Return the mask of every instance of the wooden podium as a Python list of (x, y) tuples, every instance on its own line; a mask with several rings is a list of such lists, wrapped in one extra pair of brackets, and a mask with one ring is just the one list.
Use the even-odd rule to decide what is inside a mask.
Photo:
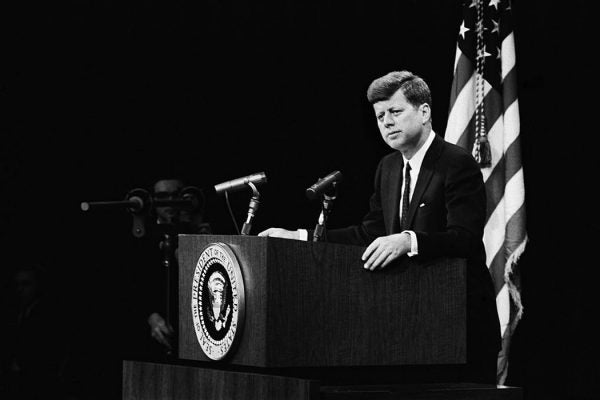
[[(349, 393), (335, 389), (335, 374), (358, 377), (373, 370), (377, 375), (391, 368), (410, 368), (460, 365), (466, 363), (466, 262), (460, 259), (438, 259), (424, 265), (410, 259), (376, 272), (366, 271), (360, 258), (364, 247), (249, 236), (197, 235), (179, 235), (179, 284), (178, 291), (179, 315), (179, 361), (165, 364), (128, 361), (124, 362), (123, 399), (129, 399), (280, 398), (308, 399), (335, 398), (335, 393)], [(214, 361), (205, 354), (198, 339), (193, 314), (193, 289), (198, 283), (197, 267), (203, 250), (215, 243), (226, 245), (239, 263), (244, 286), (243, 317), (236, 332), (235, 343), (223, 359)], [(353, 378), (356, 384), (377, 383)], [(352, 386), (350, 382), (345, 382), (344, 387)]]
[(209, 360), (202, 352), (194, 332), (191, 308), (192, 278), (201, 252), (209, 243), (218, 242), (229, 244), (238, 258), (244, 279), (246, 299), (245, 321), (239, 347), (229, 360), (231, 364), (261, 367), (288, 367), (429, 364), (457, 364), (465, 362), (466, 308), (465, 264), (459, 260), (440, 260), (427, 266), (411, 263), (374, 272), (364, 270), (361, 258), (363, 247), (248, 236), (182, 236), (179, 247), (180, 266), (179, 291), (180, 318), (179, 327), (180, 358), (205, 361)]

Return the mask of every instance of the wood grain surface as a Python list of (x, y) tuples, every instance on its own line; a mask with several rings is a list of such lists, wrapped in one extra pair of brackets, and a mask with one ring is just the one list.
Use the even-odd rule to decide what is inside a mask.
[(305, 400), (318, 399), (318, 384), (314, 381), (278, 376), (228, 371), (223, 370), (180, 365), (154, 363), (134, 361), (123, 361), (123, 400), (232, 400), (253, 400), (257, 399), (272, 400), (288, 399), (293, 400)]

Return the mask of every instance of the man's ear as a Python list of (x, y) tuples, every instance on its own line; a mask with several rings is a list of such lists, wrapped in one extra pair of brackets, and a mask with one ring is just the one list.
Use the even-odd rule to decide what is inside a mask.
[(420, 105), (419, 110), (422, 116), (423, 125), (431, 121), (431, 109), (428, 103), (424, 103)]

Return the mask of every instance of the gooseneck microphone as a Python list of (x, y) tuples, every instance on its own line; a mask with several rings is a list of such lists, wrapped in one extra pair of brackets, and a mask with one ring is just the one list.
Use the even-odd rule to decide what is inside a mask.
[(247, 188), (249, 182), (255, 185), (259, 185), (267, 182), (267, 178), (264, 172), (261, 172), (250, 175), (221, 183), (214, 186), (216, 194), (222, 194), (226, 192), (233, 192), (242, 190)]
[(217, 195), (224, 194), (232, 219), (238, 231), (237, 224), (230, 206), (228, 198), (228, 193), (242, 190), (248, 187), (251, 189), (253, 194), (250, 202), (246, 220), (243, 225), (240, 235), (249, 235), (252, 224), (252, 221), (255, 216), (259, 206), (260, 193), (258, 191), (256, 186), (266, 183), (267, 179), (264, 172), (260, 172), (254, 174), (221, 183), (214, 186), (214, 189)]
[(320, 179), (313, 185), (306, 189), (306, 195), (310, 200), (314, 200), (334, 187), (334, 184), (342, 181), (342, 175), (340, 171), (334, 171), (328, 175), (324, 178)]

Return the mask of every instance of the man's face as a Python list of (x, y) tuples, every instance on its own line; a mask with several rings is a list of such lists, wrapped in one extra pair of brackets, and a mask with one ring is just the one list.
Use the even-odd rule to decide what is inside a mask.
[(34, 271), (20, 271), (15, 275), (14, 282), (15, 280), (16, 293), (21, 304), (30, 304), (37, 297), (39, 288)]
[[(161, 180), (155, 183), (154, 188), (154, 197), (158, 199), (163, 199), (168, 200), (175, 199), (179, 196), (180, 192), (183, 187), (183, 183), (181, 181), (173, 179), (167, 179), (165, 180)], [(177, 222), (179, 215), (178, 209), (173, 207), (156, 207), (156, 211), (159, 223), (171, 224)]]
[(430, 113), (428, 104), (423, 104), (419, 107), (415, 107), (407, 101), (401, 90), (397, 90), (390, 99), (378, 102), (373, 105), (379, 129), (384, 140), (391, 148), (399, 151), (409, 158), (419, 149), (426, 139), (425, 123), (429, 122)]

